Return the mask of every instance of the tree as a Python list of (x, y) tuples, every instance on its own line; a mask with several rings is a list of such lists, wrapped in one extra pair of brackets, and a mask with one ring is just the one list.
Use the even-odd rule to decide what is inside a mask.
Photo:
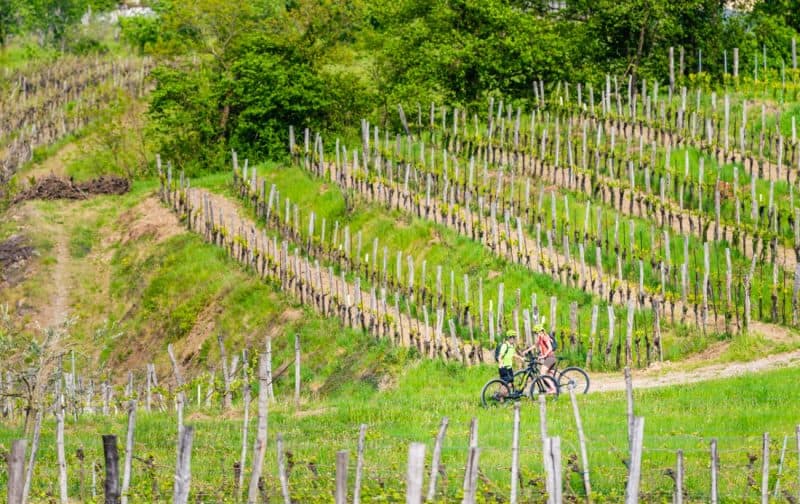
[(754, 14), (766, 14), (772, 16), (776, 16), (782, 19), (786, 25), (800, 33), (800, 0), (764, 0), (754, 5)]
[(10, 36), (18, 30), (19, 26), (18, 8), (15, 2), (11, 0), (0, 0), (0, 48), (4, 49)]

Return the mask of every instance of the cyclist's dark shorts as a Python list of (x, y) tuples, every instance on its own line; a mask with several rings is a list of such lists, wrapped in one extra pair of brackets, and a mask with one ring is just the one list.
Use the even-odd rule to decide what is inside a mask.
[(500, 367), (499, 370), (500, 379), (508, 383), (513, 381), (513, 369), (509, 367)]

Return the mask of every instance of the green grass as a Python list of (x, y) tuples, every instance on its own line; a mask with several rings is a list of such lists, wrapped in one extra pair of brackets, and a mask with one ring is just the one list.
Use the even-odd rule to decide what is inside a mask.
[[(323, 401), (306, 396), (299, 414), (291, 405), (290, 376), (278, 379), (279, 403), (270, 407), (268, 453), (265, 471), (268, 489), (274, 497), (279, 491), (275, 458), (275, 435), (282, 432), (293, 466), (289, 480), (293, 498), (302, 502), (328, 502), (333, 490), (335, 451), (350, 450), (351, 482), (359, 423), (369, 425), (366, 445), (364, 498), (379, 502), (402, 500), (407, 448), (412, 441), (426, 442), (428, 462), (440, 418), (448, 415), (450, 423), (443, 449), (445, 502), (458, 502), (468, 442), (468, 424), (471, 417), (478, 417), (481, 473), (489, 479), (481, 481), (480, 492), (485, 502), (508, 499), (512, 409), (484, 410), (477, 405), (480, 386), (496, 372), (489, 368), (468, 369), (427, 361), (408, 367), (392, 390), (378, 393), (368, 380), (355, 380)], [(760, 483), (761, 433), (771, 433), (771, 489), (774, 484), (778, 457), (784, 436), (789, 436), (792, 448), (794, 428), (800, 418), (784, 401), (793, 395), (798, 373), (797, 368), (685, 386), (635, 391), (635, 413), (646, 418), (642, 483), (643, 502), (669, 501), (673, 481), (664, 473), (675, 465), (675, 450), (684, 450), (687, 494), (692, 501), (708, 500), (708, 446), (711, 438), (718, 438), (720, 457), (720, 492), (723, 502), (756, 502)], [(597, 502), (619, 502), (624, 492), (626, 448), (625, 400), (623, 392), (580, 396), (578, 400), (587, 438), (592, 482)], [(232, 502), (232, 463), (239, 459), (240, 417), (190, 405), (186, 422), (195, 425), (192, 490), (215, 502)], [(168, 495), (174, 461), (175, 420), (173, 414), (139, 412), (135, 450), (138, 457), (154, 456), (160, 491)], [(124, 440), (125, 420), (122, 414), (115, 418), (88, 417), (67, 425), (66, 447), (72, 496), (79, 492), (75, 449), (84, 448), (88, 462), (102, 461), (100, 434), (113, 433)], [(542, 477), (538, 409), (527, 400), (522, 404), (520, 457), (523, 501), (538, 500), (542, 487)], [(562, 464), (578, 453), (576, 430), (568, 397), (548, 405), (548, 434), (562, 438)], [(52, 420), (44, 426), (33, 494), (41, 500), (56, 480)], [(787, 450), (781, 487), (796, 493), (797, 456), (794, 448)], [(140, 463), (134, 462), (133, 492), (138, 499), (149, 499), (150, 481)], [(6, 446), (20, 433), (15, 426), (0, 425), (0, 445)], [(747, 453), (757, 455), (753, 473), (756, 488), (747, 489)], [(566, 471), (565, 480), (579, 496), (583, 494), (579, 475)], [(309, 467), (314, 465), (320, 476), (315, 477)]]

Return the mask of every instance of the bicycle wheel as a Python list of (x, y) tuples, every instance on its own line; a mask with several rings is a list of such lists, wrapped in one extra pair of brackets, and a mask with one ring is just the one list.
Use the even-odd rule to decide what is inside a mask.
[(557, 398), (560, 392), (558, 382), (552, 377), (548, 375), (541, 375), (536, 377), (531, 385), (529, 392), (529, 395), (532, 400), (537, 401), (539, 396), (544, 394), (546, 398), (558, 399)]
[(530, 386), (534, 381), (534, 376), (527, 370), (521, 370), (514, 373), (514, 377), (513, 381), (514, 385), (514, 389), (518, 391), (523, 395), (528, 395), (528, 391)]
[(512, 402), (509, 396), (511, 395), (511, 391), (508, 385), (503, 381), (499, 379), (493, 379), (485, 384), (482, 391), (481, 396), (483, 406), (487, 408), (500, 406)]
[(590, 385), (590, 380), (588, 375), (581, 367), (568, 367), (558, 373), (558, 381), (562, 390), (568, 391), (570, 386), (574, 386), (575, 392), (584, 394), (588, 392)]

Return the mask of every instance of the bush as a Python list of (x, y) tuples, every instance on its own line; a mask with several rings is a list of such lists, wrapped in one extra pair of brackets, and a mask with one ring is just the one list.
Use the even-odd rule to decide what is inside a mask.
[(69, 51), (74, 54), (84, 56), (82, 55), (97, 54), (105, 54), (109, 52), (109, 49), (107, 45), (92, 37), (84, 35), (77, 35), (74, 39), (69, 41), (67, 46)]

